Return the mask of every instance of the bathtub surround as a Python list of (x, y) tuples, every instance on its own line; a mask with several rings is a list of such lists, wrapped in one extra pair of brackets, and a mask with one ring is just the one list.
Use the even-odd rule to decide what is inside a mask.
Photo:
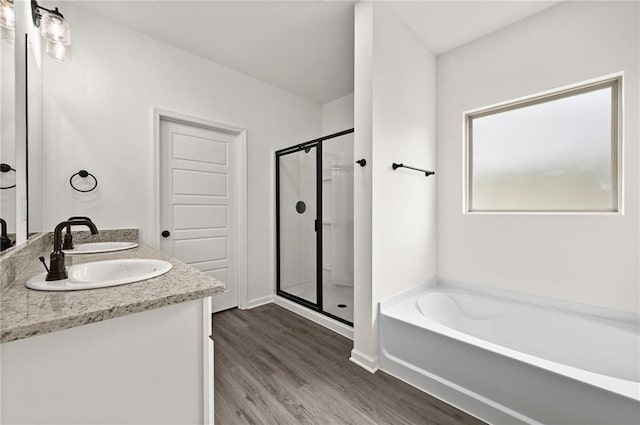
[[(640, 152), (638, 121), (640, 57), (638, 2), (566, 2), (438, 56), (438, 158), (437, 162), (438, 274), (440, 282), (474, 284), (636, 313), (640, 312), (639, 272), (640, 244), (639, 234)], [(620, 164), (624, 179), (620, 192), (623, 208), (621, 214), (464, 214), (463, 209), (463, 112), (470, 110), (623, 71), (623, 131)]]
[(436, 274), (435, 211), (435, 178), (426, 179), (418, 173), (392, 171), (392, 162), (406, 162), (421, 168), (435, 169), (435, 76), (436, 59), (389, 7), (381, 3), (356, 3), (355, 41), (355, 158), (367, 159), (367, 167), (355, 169), (354, 209), (356, 218), (354, 239), (355, 277), (354, 345), (351, 359), (372, 371), (377, 369), (377, 305), (379, 301), (414, 285), (433, 281)]
[(381, 369), (490, 423), (565, 424), (633, 424), (640, 416), (640, 378), (638, 370), (638, 320), (622, 320), (618, 312), (563, 303), (562, 307), (545, 299), (493, 290), (478, 292), (446, 285), (420, 287), (381, 303)]

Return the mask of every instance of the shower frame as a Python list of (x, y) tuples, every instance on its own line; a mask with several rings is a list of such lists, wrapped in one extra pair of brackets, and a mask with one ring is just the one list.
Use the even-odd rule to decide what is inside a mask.
[[(354, 128), (346, 130), (282, 149), (275, 152), (276, 190), (276, 294), (282, 297), (352, 327), (353, 323), (343, 318), (339, 317), (324, 310), (323, 301), (323, 229), (322, 221), (323, 217), (323, 195), (322, 180), (323, 142), (335, 138), (354, 133)], [(295, 153), (310, 148), (316, 148), (316, 216), (315, 220), (316, 248), (316, 304), (310, 301), (284, 291), (281, 287), (281, 243), (280, 238), (281, 230), (280, 217), (280, 158), (285, 155)]]

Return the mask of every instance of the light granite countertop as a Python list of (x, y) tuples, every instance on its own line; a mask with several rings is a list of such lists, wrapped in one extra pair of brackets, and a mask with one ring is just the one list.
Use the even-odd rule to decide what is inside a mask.
[[(174, 266), (169, 272), (161, 276), (140, 282), (105, 288), (87, 290), (60, 292), (37, 291), (26, 288), (25, 282), (34, 275), (44, 272), (43, 266), (36, 256), (26, 268), (2, 294), (0, 302), (0, 342), (4, 343), (20, 339), (70, 328), (169, 305), (198, 299), (222, 293), (225, 285), (220, 281), (203, 273), (144, 244), (135, 249), (111, 253), (76, 256), (66, 256), (67, 267), (85, 262), (129, 258), (150, 258), (167, 260)], [(41, 254), (48, 260), (51, 247), (47, 246)]]

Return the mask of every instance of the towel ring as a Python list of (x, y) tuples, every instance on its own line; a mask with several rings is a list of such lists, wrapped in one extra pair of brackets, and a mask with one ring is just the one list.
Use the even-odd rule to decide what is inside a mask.
[[(13, 171), (15, 174), (16, 170), (8, 164), (4, 163), (1, 163), (0, 166), (0, 172), (5, 173), (12, 171)], [(1, 190), (8, 189), (10, 189), (16, 187), (16, 186), (15, 182), (13, 185), (4, 187), (0, 187)]]
[[(98, 184), (97, 178), (92, 174), (85, 170), (81, 170), (71, 176), (69, 180), (71, 187), (75, 190), (79, 192), (85, 193), (90, 192), (96, 189)], [(75, 176), (80, 176), (78, 177), (84, 178), (91, 177), (94, 181), (94, 185), (89, 189), (84, 190), (80, 189), (79, 189), (75, 186), (74, 185), (72, 181)]]

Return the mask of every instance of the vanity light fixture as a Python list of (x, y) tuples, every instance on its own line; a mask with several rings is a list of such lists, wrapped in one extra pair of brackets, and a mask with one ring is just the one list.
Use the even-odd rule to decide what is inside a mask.
[[(64, 18), (57, 7), (53, 10), (48, 9), (38, 5), (37, 0), (31, 0), (32, 17), (34, 25), (41, 29), (41, 35), (46, 39), (46, 53), (51, 57), (59, 61), (63, 61), (70, 58), (70, 47), (71, 41), (69, 23)], [(43, 15), (42, 11), (46, 12)]]
[(14, 0), (0, 0), (0, 25), (1, 39), (6, 42), (12, 45), (15, 38), (15, 25)]

